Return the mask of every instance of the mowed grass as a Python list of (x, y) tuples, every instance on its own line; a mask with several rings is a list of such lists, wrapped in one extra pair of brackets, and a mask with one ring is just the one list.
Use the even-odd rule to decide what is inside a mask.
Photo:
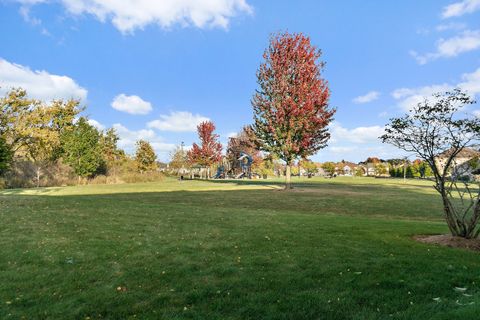
[(0, 319), (344, 319), (478, 319), (480, 315), (480, 254), (471, 251), (434, 246), (415, 242), (411, 235), (447, 233), (442, 217), (440, 200), (428, 182), (360, 178), (296, 179), (297, 188), (290, 192), (281, 191), (280, 181), (180, 181), (169, 179), (159, 183), (91, 186), (0, 191)]

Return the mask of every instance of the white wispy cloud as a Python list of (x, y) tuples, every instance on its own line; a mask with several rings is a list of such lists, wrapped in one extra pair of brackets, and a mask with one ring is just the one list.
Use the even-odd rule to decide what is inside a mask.
[(377, 157), (385, 159), (398, 157), (403, 152), (391, 146), (383, 144), (379, 138), (384, 132), (384, 126), (378, 125), (348, 128), (335, 121), (330, 125), (331, 137), (329, 145), (326, 149), (322, 150), (314, 157), (323, 161), (340, 161), (342, 159), (355, 162), (363, 161), (369, 157)]
[(447, 18), (458, 17), (467, 14), (472, 13), (478, 10), (480, 10), (480, 0), (465, 0), (457, 2), (456, 2), (449, 5), (443, 8), (442, 17), (442, 18), (447, 19)]
[[(224, 29), (228, 28), (229, 23), (232, 18), (241, 14), (253, 14), (253, 8), (244, 0), (163, 0), (159, 1), (147, 0), (59, 0), (65, 8), (68, 13), (74, 15), (81, 15), (86, 14), (91, 15), (102, 22), (109, 21), (122, 33), (132, 33), (138, 29), (142, 29), (149, 25), (157, 25), (164, 29), (168, 29), (175, 25), (179, 25), (183, 27), (192, 26), (199, 28), (208, 28), (219, 27)], [(50, 0), (16, 0), (24, 6), (31, 6), (40, 3), (50, 3)]]
[(199, 123), (210, 120), (206, 117), (198, 114), (193, 114), (189, 112), (183, 111), (176, 111), (166, 115), (160, 115), (158, 119), (147, 123), (147, 127), (156, 129), (161, 131), (182, 132), (195, 132)]
[(141, 98), (139, 96), (135, 95), (128, 96), (123, 93), (116, 96), (113, 100), (111, 104), (112, 108), (113, 108), (119, 111), (128, 113), (134, 115), (145, 115), (151, 112), (152, 106), (150, 102), (145, 101)]
[(423, 65), (433, 60), (441, 58), (448, 58), (455, 57), (463, 53), (480, 49), (480, 30), (465, 30), (458, 35), (447, 39), (439, 39), (436, 44), (436, 51), (431, 53), (421, 54), (415, 51), (410, 51), (410, 55), (420, 64)]
[(480, 94), (480, 68), (477, 69), (477, 70), (471, 73), (466, 73), (462, 75), (462, 82), (459, 83), (458, 86), (459, 87), (466, 91), (470, 93), (471, 95), (476, 96)]
[(377, 100), (380, 96), (380, 92), (376, 91), (371, 91), (365, 94), (366, 95), (359, 96), (353, 99), (353, 102), (357, 104), (363, 104), (371, 102)]
[(397, 89), (392, 92), (392, 95), (394, 99), (398, 100), (398, 106), (405, 111), (408, 111), (419, 103), (432, 96), (432, 94), (439, 92), (444, 92), (452, 89), (454, 86), (447, 84), (441, 84), (439, 85), (434, 85), (426, 86), (415, 88), (403, 88)]
[(0, 94), (4, 94), (9, 90), (13, 88), (22, 88), (26, 90), (30, 97), (47, 101), (55, 99), (69, 99), (71, 98), (85, 101), (87, 97), (87, 90), (78, 85), (71, 77), (51, 74), (44, 70), (38, 71), (31, 70), (29, 67), (9, 62), (0, 58)]
[(427, 98), (431, 98), (432, 94), (439, 92), (443, 92), (451, 90), (456, 87), (458, 87), (466, 91), (472, 96), (476, 96), (480, 94), (480, 68), (471, 73), (466, 73), (461, 76), (461, 82), (454, 84), (450, 84), (446, 83), (442, 84), (432, 85), (415, 88), (403, 88), (397, 89), (392, 92), (392, 97), (398, 101), (398, 106), (406, 112)]
[(118, 142), (119, 147), (123, 149), (128, 153), (133, 153), (135, 150), (135, 143), (139, 140), (145, 140), (149, 142), (161, 160), (167, 160), (170, 152), (175, 148), (175, 144), (169, 143), (165, 141), (165, 139), (157, 135), (153, 130), (147, 129), (135, 130), (131, 130), (121, 124), (117, 123), (112, 126), (115, 130), (119, 136), (120, 140)]
[(328, 147), (319, 154), (316, 158), (320, 158), (322, 162), (323, 161), (336, 161), (345, 160), (355, 162), (365, 161), (368, 157), (377, 157), (381, 159), (385, 159), (400, 158), (405, 156), (405, 153), (399, 149), (389, 145), (383, 144), (378, 140), (375, 145), (364, 146), (360, 146), (362, 147), (351, 145), (353, 146), (335, 147)]

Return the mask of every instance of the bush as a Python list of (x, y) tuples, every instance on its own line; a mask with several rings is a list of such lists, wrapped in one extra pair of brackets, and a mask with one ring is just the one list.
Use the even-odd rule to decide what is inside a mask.
[(76, 177), (72, 169), (67, 165), (63, 164), (60, 160), (56, 162), (45, 165), (41, 169), (40, 181), (37, 181), (37, 168), (34, 163), (29, 161), (16, 159), (9, 170), (5, 175), (5, 187), (10, 188), (29, 188), (38, 186), (42, 187), (61, 186), (72, 185), (76, 184)]
[(464, 176), (460, 176), (456, 179), (459, 181), (464, 182), (469, 182), (471, 181), (471, 177), (467, 175), (462, 175)]
[(135, 183), (150, 182), (154, 182), (161, 181), (164, 179), (164, 175), (162, 173), (158, 172), (151, 172), (145, 173), (143, 174), (134, 172), (130, 172), (122, 175), (118, 178), (122, 181), (126, 183)]

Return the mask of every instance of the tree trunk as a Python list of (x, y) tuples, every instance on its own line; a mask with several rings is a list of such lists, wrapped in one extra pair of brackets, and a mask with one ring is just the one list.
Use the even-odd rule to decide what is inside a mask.
[(37, 167), (36, 174), (37, 184), (37, 188), (41, 187), (40, 186), (40, 169), (41, 171), (40, 167)]
[(292, 189), (291, 180), (291, 164), (287, 163), (286, 166), (286, 182), (285, 189)]
[(456, 220), (454, 216), (454, 212), (452, 212), (452, 207), (450, 202), (450, 198), (449, 200), (447, 195), (443, 193), (441, 194), (442, 198), (443, 206), (445, 218), (448, 227), (453, 237), (454, 236), (461, 236), (460, 231), (455, 220)]

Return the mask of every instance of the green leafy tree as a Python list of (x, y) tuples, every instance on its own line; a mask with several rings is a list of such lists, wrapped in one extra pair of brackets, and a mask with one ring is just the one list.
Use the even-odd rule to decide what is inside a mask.
[(365, 170), (360, 166), (358, 166), (355, 170), (355, 175), (356, 177), (360, 177), (364, 176), (365, 172)]
[(64, 161), (71, 166), (79, 178), (86, 178), (91, 177), (95, 174), (102, 164), (103, 160), (102, 148), (100, 142), (101, 134), (97, 129), (89, 124), (86, 118), (81, 117), (75, 125), (72, 130), (66, 131), (62, 136), (62, 146), (64, 154)]
[(291, 168), (291, 174), (294, 176), (299, 176), (300, 172), (300, 167), (297, 165), (293, 165)]
[(78, 106), (80, 102), (73, 100), (64, 101), (62, 100), (57, 100), (47, 103), (37, 100), (29, 98), (26, 91), (21, 89), (11, 89), (0, 101), (0, 135), (4, 136), (5, 140), (16, 159), (29, 160), (35, 168), (36, 174), (37, 186), (40, 186), (40, 179), (43, 168), (57, 160), (61, 155), (61, 150), (60, 135), (65, 131), (73, 127), (73, 123), (75, 118), (81, 110)]
[(318, 171), (318, 169), (315, 163), (310, 160), (306, 159), (304, 159), (299, 162), (299, 166), (305, 170), (309, 176), (312, 175), (316, 174)]
[(376, 164), (374, 170), (375, 170), (375, 174), (378, 176), (385, 175), (387, 173), (387, 169), (385, 165), (381, 164)]
[(331, 162), (326, 162), (322, 164), (321, 167), (328, 175), (333, 175), (335, 172), (335, 167), (336, 167), (335, 163)]
[(169, 168), (177, 173), (184, 169), (188, 167), (188, 161), (187, 152), (188, 151), (184, 150), (183, 144), (180, 146), (176, 146), (176, 147), (171, 153), (171, 159), (169, 163)]
[(10, 165), (12, 158), (12, 153), (4, 138), (0, 136), (0, 176), (4, 174), (8, 169)]
[(100, 143), (104, 160), (106, 166), (106, 170), (108, 174), (116, 175), (116, 169), (124, 155), (123, 150), (119, 149), (118, 146), (119, 137), (114, 128), (109, 128), (105, 133), (101, 135)]
[(136, 142), (136, 147), (135, 160), (137, 165), (137, 169), (142, 173), (155, 170), (157, 167), (156, 161), (157, 157), (153, 148), (150, 143), (144, 140), (140, 140)]
[(270, 157), (265, 157), (259, 164), (257, 169), (261, 175), (265, 178), (274, 174), (274, 163), (272, 158)]

